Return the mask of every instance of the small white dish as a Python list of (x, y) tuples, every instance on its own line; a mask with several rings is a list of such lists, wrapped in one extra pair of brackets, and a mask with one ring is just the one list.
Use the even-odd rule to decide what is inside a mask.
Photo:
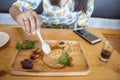
[(4, 46), (9, 40), (9, 35), (8, 34), (4, 32), (0, 32), (0, 47)]

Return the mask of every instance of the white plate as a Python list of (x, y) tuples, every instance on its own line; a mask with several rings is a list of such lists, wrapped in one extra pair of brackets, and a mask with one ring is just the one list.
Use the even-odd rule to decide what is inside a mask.
[(9, 40), (9, 35), (8, 34), (4, 32), (0, 32), (0, 47), (4, 46)]

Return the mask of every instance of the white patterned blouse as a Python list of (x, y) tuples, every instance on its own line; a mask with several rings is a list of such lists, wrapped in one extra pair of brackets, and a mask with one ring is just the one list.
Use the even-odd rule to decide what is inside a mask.
[(56, 6), (52, 6), (50, 2), (50, 0), (22, 0), (18, 0), (14, 3), (12, 4), (15, 5), (22, 11), (31, 10), (35, 10), (39, 5), (42, 1), (43, 1), (43, 11), (40, 15), (40, 18), (43, 23), (48, 24), (53, 24), (57, 25), (62, 24), (71, 25), (71, 24), (75, 26), (77, 25), (82, 26), (87, 26), (88, 22), (89, 19), (93, 11), (94, 5), (94, 0), (88, 0), (87, 6), (87, 10), (86, 13), (84, 13), (81, 11), (77, 12), (73, 12), (74, 10), (74, 0), (68, 0), (64, 6), (62, 7)]

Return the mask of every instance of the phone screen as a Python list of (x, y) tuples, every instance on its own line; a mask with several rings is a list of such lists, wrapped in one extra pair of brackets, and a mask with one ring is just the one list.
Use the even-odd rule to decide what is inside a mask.
[(93, 41), (99, 38), (97, 37), (86, 30), (84, 29), (80, 29), (75, 31), (82, 36), (90, 41)]

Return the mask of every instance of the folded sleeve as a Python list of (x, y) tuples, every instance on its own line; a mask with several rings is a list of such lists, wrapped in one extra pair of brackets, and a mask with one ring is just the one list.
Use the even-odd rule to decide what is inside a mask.
[(33, 10), (37, 8), (41, 2), (41, 0), (18, 0), (12, 4), (16, 6), (20, 9), (20, 11)]
[(79, 16), (77, 20), (77, 25), (80, 26), (87, 26), (88, 25), (89, 17), (90, 19), (92, 12), (93, 14), (94, 6), (94, 0), (88, 0), (87, 6), (87, 10), (86, 13), (82, 13), (82, 11), (81, 11)]

